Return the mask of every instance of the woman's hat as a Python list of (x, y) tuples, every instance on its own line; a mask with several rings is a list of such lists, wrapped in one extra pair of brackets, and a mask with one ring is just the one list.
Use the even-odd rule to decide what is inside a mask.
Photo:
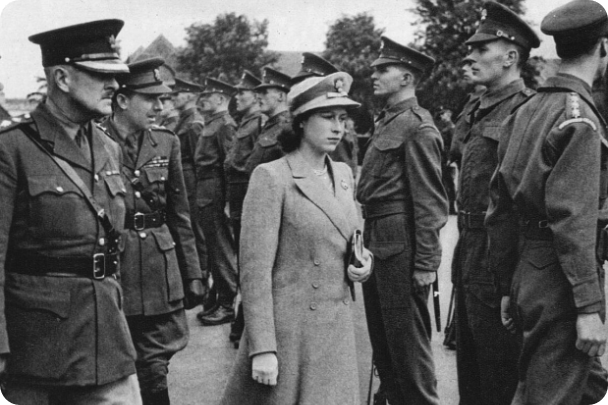
[(337, 72), (324, 77), (314, 77), (307, 79), (300, 83), (294, 85), (288, 95), (288, 101), (293, 117), (311, 110), (330, 107), (334, 107), (355, 108), (360, 106), (361, 104), (349, 98), (348, 94), (353, 80), (349, 74), (342, 72)]

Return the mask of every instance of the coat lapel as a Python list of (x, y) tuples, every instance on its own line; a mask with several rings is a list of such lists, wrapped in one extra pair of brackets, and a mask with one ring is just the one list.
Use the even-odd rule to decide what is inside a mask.
[(106, 149), (105, 142), (101, 137), (106, 136), (101, 130), (91, 123), (89, 123), (89, 132), (91, 133), (92, 151), (92, 155), (94, 163), (93, 168), (93, 173), (97, 173), (103, 169), (109, 158), (108, 150)]
[(155, 157), (157, 156), (156, 147), (158, 143), (156, 142), (155, 136), (151, 130), (147, 130), (141, 135), (143, 138), (141, 141), (141, 145), (137, 159), (136, 169), (139, 169)]
[(315, 178), (313, 173), (308, 164), (297, 154), (289, 154), (286, 158), (291, 169), (295, 184), (304, 195), (320, 209), (321, 209), (346, 240), (350, 240), (351, 235), (354, 230), (344, 211), (344, 190), (341, 184), (343, 179), (336, 172), (333, 164), (336, 198), (332, 195), (331, 191), (327, 189), (319, 179)]

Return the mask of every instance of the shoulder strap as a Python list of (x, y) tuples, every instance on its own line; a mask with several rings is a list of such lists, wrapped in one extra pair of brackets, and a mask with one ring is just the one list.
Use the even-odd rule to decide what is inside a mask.
[[(28, 138), (41, 150), (55, 162), (64, 173), (78, 188), (83, 194), (87, 202), (97, 215), (98, 218), (108, 238), (112, 238), (118, 234), (111, 222), (104, 208), (99, 205), (90, 192), (89, 188), (85, 184), (69, 163), (55, 155), (54, 155), (39, 141), (39, 134), (28, 125), (22, 125), (21, 128)], [(108, 152), (106, 144), (104, 140), (104, 147), (107, 153)]]

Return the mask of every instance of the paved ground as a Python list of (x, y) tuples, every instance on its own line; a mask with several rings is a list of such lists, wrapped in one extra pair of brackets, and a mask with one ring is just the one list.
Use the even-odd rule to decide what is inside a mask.
[[(196, 309), (188, 313), (191, 336), (190, 343), (186, 349), (175, 356), (170, 367), (170, 391), (173, 405), (214, 405), (218, 403), (229, 374), (236, 351), (228, 341), (229, 326), (202, 327), (195, 317)], [(433, 345), (439, 393), (442, 405), (458, 405), (458, 395), (455, 362), (455, 352), (446, 349), (441, 345), (445, 334), (434, 331)], [(368, 338), (362, 300), (362, 294), (359, 287), (355, 309), (360, 381), (362, 405), (366, 403), (369, 384), (371, 357), (371, 349)], [(451, 290), (450, 269), (452, 254), (457, 237), (456, 219), (453, 215), (442, 232), (443, 258), (439, 273), (440, 281), (442, 325), (442, 332), (445, 324)], [(602, 360), (604, 365), (608, 363), (608, 354)], [(378, 387), (377, 377), (374, 381), (374, 390)]]

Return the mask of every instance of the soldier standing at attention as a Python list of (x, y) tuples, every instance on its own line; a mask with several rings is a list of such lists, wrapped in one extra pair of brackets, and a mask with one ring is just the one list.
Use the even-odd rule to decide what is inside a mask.
[(599, 361), (606, 345), (604, 280), (605, 245), (598, 248), (598, 232), (608, 224), (604, 206), (608, 192), (608, 149), (604, 122), (593, 103), (591, 85), (605, 70), (608, 59), (608, 19), (605, 8), (593, 0), (574, 0), (550, 12), (542, 21), (541, 31), (554, 37), (558, 56), (562, 59), (557, 75), (547, 80), (537, 93), (504, 122), (498, 149), (499, 166), (491, 181), (491, 202), (486, 222), (490, 239), (489, 265), (496, 275), (497, 285), (502, 296), (501, 315), (503, 325), (524, 338), (519, 360), (519, 381), (512, 404), (594, 404), (605, 396), (608, 386), (607, 376)]
[[(232, 147), (225, 161), (225, 171), (227, 182), (227, 193), (229, 201), (230, 215), (234, 237), (238, 264), (242, 208), (249, 181), (249, 174), (246, 169), (246, 164), (256, 142), (261, 130), (267, 119), (260, 111), (258, 101), (253, 89), (262, 82), (250, 72), (244, 71), (240, 83), (236, 86), (237, 92), (236, 97), (236, 109), (242, 116)], [(242, 304), (240, 304), (234, 321), (231, 326), (230, 340), (238, 345), (244, 326), (244, 319), (242, 309)]]
[(111, 114), (111, 99), (118, 86), (114, 75), (128, 72), (127, 66), (120, 61), (114, 39), (123, 26), (122, 20), (103, 20), (62, 28), (31, 36), (29, 40), (41, 46), (49, 97), (25, 120), (3, 129), (0, 133), (0, 262), (1, 297), (0, 326), (0, 372), (9, 376), (3, 391), (8, 401), (21, 405), (69, 404), (73, 405), (108, 404), (132, 405), (142, 404), (135, 369), (135, 353), (122, 307), (122, 290), (117, 280), (119, 240), (125, 217), (125, 186), (120, 175), (120, 148), (92, 120)]
[(196, 198), (199, 211), (199, 221), (205, 235), (215, 290), (217, 291), (217, 301), (215, 307), (207, 308), (196, 316), (205, 325), (217, 325), (233, 321), (234, 315), (234, 301), (237, 291), (237, 273), (234, 241), (225, 212), (226, 200), (226, 179), (224, 169), (224, 164), (236, 131), (236, 124), (228, 112), (228, 103), (236, 91), (234, 87), (219, 80), (208, 78), (200, 98), (201, 111), (206, 114), (205, 127), (198, 141), (195, 151), (195, 163), (197, 179), (197, 194)]
[(466, 42), (470, 50), (467, 58), (471, 63), (471, 79), (474, 84), (486, 86), (486, 90), (467, 113), (459, 118), (455, 137), (461, 140), (461, 169), (459, 179), (458, 206), (458, 226), (460, 235), (455, 250), (452, 263), (453, 278), (456, 286), (456, 339), (458, 382), (461, 405), (507, 405), (511, 403), (517, 384), (517, 358), (519, 350), (517, 339), (502, 327), (500, 320), (500, 295), (495, 291), (493, 274), (489, 271), (487, 261), (488, 238), (484, 223), (486, 211), (489, 204), (489, 183), (497, 164), (497, 147), (503, 121), (518, 106), (535, 93), (526, 87), (521, 76), (521, 69), (527, 60), (531, 49), (539, 46), (540, 42), (533, 30), (519, 17), (505, 6), (492, 1), (484, 4), (481, 22), (475, 34)]
[(247, 171), (251, 174), (256, 167), (261, 164), (273, 161), (282, 157), (284, 154), (277, 140), (281, 133), (292, 133), (292, 123), (287, 101), (287, 95), (291, 87), (291, 78), (288, 76), (269, 67), (264, 67), (263, 72), (262, 83), (255, 88), (256, 93), (260, 106), (260, 111), (268, 117), (266, 124), (264, 125), (247, 163)]
[(188, 328), (184, 308), (197, 305), (203, 294), (202, 277), (191, 226), (181, 164), (179, 139), (169, 130), (153, 127), (155, 118), (162, 107), (161, 96), (171, 90), (161, 81), (158, 69), (165, 61), (161, 58), (154, 58), (129, 64), (130, 74), (116, 76), (120, 87), (113, 98), (114, 114), (104, 124), (112, 138), (121, 146), (123, 154), (122, 173), (127, 185), (124, 250), (121, 254), (121, 281), (124, 291), (124, 309), (138, 356), (136, 366), (144, 405), (169, 405), (167, 383), (168, 364), (173, 355), (184, 348), (188, 341)]
[[(204, 129), (204, 120), (198, 111), (196, 104), (198, 95), (204, 89), (200, 85), (176, 78), (175, 85), (171, 94), (175, 110), (179, 113), (179, 119), (173, 130), (180, 140), (182, 165), (183, 174), (188, 201), (192, 228), (195, 236), (196, 249), (204, 281), (208, 279), (208, 250), (199, 218), (198, 207), (196, 203), (196, 175), (194, 161), (194, 154), (197, 143)], [(213, 301), (205, 303), (207, 307), (215, 305), (215, 295), (211, 290), (207, 299)]]
[(366, 313), (370, 337), (381, 384), (375, 403), (406, 404), (438, 404), (435, 373), (430, 341), (432, 330), (427, 304), (430, 285), (434, 282), (441, 258), (439, 232), (447, 220), (447, 201), (442, 183), (441, 166), (442, 140), (429, 112), (419, 107), (415, 95), (416, 86), (423, 74), (434, 65), (434, 59), (382, 36), (381, 56), (371, 64), (375, 69), (372, 78), (375, 95), (386, 99), (386, 106), (376, 121), (376, 129), (364, 158), (357, 198), (363, 206), (365, 244), (375, 256), (375, 270), (371, 277), (363, 286)]

